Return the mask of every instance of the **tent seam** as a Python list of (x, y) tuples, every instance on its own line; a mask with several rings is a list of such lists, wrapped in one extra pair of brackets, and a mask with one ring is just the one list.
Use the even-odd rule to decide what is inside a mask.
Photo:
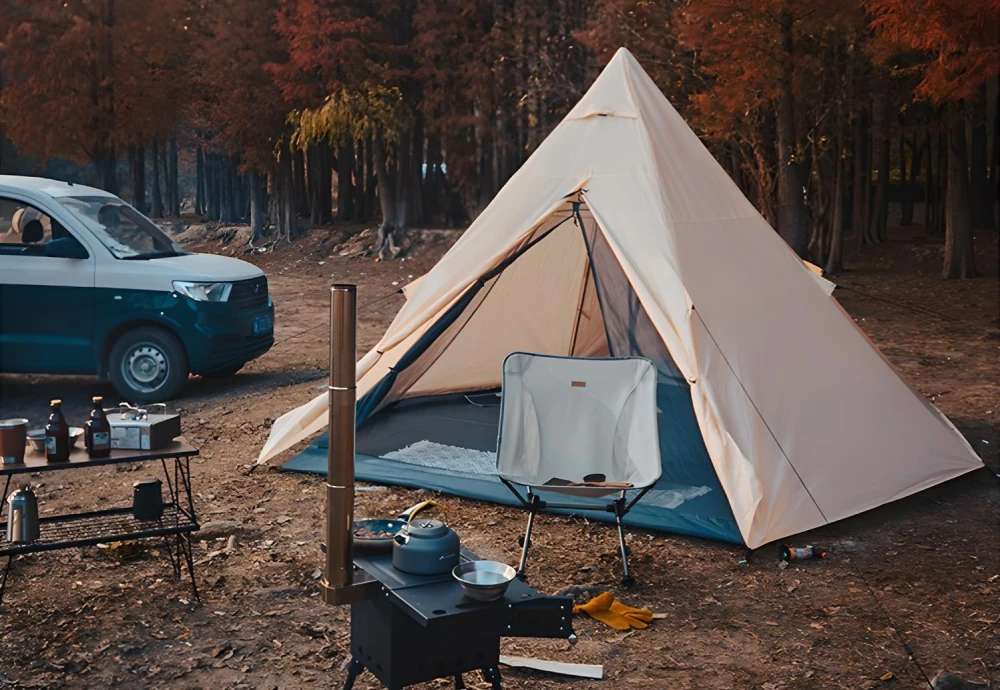
[(696, 315), (715, 345), (733, 376), (739, 384), (747, 399), (775, 442), (782, 455), (820, 514), (826, 524), (831, 524), (829, 520), (787, 454), (763, 415), (757, 407), (752, 397), (749, 393), (704, 320), (692, 305), (691, 311)]

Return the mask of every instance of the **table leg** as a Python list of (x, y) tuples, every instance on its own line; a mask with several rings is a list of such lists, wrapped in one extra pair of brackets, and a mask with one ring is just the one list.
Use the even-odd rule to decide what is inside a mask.
[(0, 502), (0, 517), (2, 517), (7, 503), (8, 492), (13, 475), (7, 475), (2, 498), (2, 502)]
[(179, 551), (183, 553), (191, 581), (194, 598), (200, 603), (200, 596), (196, 583), (192, 547), (189, 534), (177, 534)]
[(13, 555), (7, 557), (7, 562), (5, 565), (3, 572), (2, 577), (0, 577), (0, 603), (2, 603), (4, 593), (8, 575), (11, 568), (12, 563), (14, 559)]

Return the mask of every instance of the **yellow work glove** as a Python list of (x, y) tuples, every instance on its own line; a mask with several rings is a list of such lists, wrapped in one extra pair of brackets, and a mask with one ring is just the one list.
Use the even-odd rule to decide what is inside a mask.
[(593, 598), (585, 604), (573, 607), (573, 614), (585, 613), (607, 625), (617, 630), (627, 630), (631, 628), (642, 629), (647, 627), (652, 618), (652, 611), (631, 607), (616, 601), (610, 592), (605, 592)]

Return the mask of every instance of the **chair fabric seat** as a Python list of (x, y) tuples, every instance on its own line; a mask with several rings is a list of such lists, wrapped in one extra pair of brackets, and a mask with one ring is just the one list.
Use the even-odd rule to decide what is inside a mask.
[(650, 360), (638, 357), (618, 358), (575, 358), (513, 353), (504, 360), (502, 405), (497, 454), (497, 471), (501, 477), (513, 483), (539, 490), (583, 496), (599, 496), (621, 492), (620, 488), (553, 485), (549, 482), (583, 482), (588, 475), (601, 474), (606, 482), (627, 483), (637, 490), (650, 486), (659, 479), (661, 472), (656, 412), (656, 369)]

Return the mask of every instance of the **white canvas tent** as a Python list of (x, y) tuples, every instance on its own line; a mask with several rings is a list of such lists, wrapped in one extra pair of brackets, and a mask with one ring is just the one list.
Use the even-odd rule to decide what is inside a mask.
[[(358, 363), (359, 422), (394, 413), (393, 402), (499, 388), (503, 357), (515, 350), (574, 356), (642, 355), (657, 363), (665, 391), (660, 413), (661, 453), (665, 479), (684, 486), (683, 470), (702, 462), (717, 483), (696, 487), (722, 495), (738, 540), (754, 547), (871, 509), (980, 467), (980, 460), (946, 417), (906, 384), (744, 196), (631, 55), (622, 48), (584, 96), (439, 263), (415, 285), (382, 340)], [(264, 461), (325, 427), (325, 395), (277, 419), (259, 458)], [(704, 521), (676, 526), (677, 531), (714, 536)], [(676, 500), (662, 510), (664, 528), (674, 529), (669, 511)]]

